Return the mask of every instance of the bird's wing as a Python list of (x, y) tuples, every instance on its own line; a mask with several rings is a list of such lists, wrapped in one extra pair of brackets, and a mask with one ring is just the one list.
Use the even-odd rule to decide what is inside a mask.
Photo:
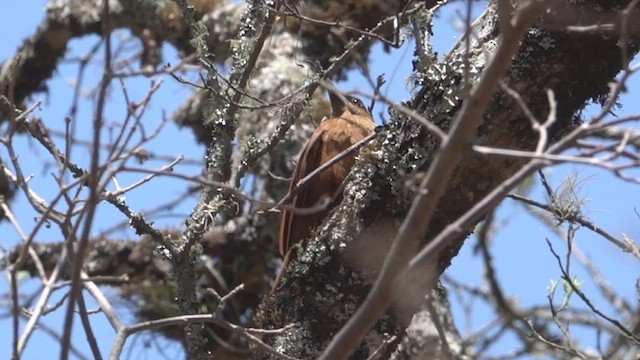
[[(320, 166), (321, 151), (324, 144), (323, 136), (325, 132), (325, 128), (322, 123), (314, 132), (302, 152), (297, 163), (290, 185), (290, 192), (294, 189), (299, 181), (305, 177), (315, 169)], [(297, 215), (292, 211), (284, 209), (280, 226), (279, 247), (280, 254), (284, 257), (291, 246), (301, 239), (292, 239), (292, 228), (297, 219), (300, 215)], [(308, 183), (294, 198), (291, 205), (297, 208), (309, 207), (308, 198), (310, 187)]]

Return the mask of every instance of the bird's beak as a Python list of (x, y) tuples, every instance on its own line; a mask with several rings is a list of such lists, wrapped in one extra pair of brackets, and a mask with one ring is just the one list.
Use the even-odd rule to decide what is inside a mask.
[(328, 91), (329, 96), (331, 105), (331, 117), (338, 117), (344, 112), (345, 104), (344, 102), (339, 95), (330, 91)]

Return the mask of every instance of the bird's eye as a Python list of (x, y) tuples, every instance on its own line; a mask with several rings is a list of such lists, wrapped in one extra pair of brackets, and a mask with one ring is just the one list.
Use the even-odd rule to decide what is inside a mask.
[(362, 101), (356, 98), (352, 98), (351, 101), (354, 104), (360, 107), (363, 107), (363, 103), (361, 102)]

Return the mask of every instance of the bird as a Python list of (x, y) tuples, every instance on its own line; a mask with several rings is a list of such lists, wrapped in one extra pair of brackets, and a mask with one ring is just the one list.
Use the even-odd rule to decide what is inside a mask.
[[(336, 163), (321, 172), (307, 182), (303, 189), (293, 196), (291, 204), (294, 209), (310, 209), (301, 213), (285, 208), (281, 214), (279, 237), (279, 252), (284, 258), (282, 266), (272, 288), (272, 294), (279, 285), (280, 279), (291, 259), (295, 254), (295, 245), (309, 236), (312, 230), (319, 225), (328, 214), (330, 210), (338, 204), (341, 198), (340, 194), (342, 183), (348, 175), (355, 162), (355, 153), (352, 152)], [(375, 123), (371, 114), (360, 99), (356, 97), (329, 92), (331, 107), (331, 117), (323, 121), (313, 133), (300, 155), (290, 184), (290, 194), (296, 187), (298, 182), (348, 148), (374, 132)], [(327, 207), (321, 205), (329, 200)], [(315, 207), (317, 211), (311, 209)]]

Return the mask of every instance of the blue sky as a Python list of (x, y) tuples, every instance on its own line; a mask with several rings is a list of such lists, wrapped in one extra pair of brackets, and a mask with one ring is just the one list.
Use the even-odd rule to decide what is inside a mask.
[[(545, 238), (549, 239), (562, 255), (565, 250), (564, 240), (513, 200), (505, 200), (498, 210), (496, 221), (496, 235), (491, 246), (499, 278), (507, 294), (523, 306), (546, 303), (546, 292), (551, 280), (559, 279), (560, 273), (555, 260), (550, 254)], [(633, 211), (639, 207), (637, 185), (626, 183), (599, 169), (574, 165), (562, 165), (545, 170), (553, 187), (559, 186), (569, 173), (585, 180), (580, 193), (587, 201), (583, 212), (588, 218), (616, 236), (624, 233), (633, 239), (640, 239), (639, 218)], [(580, 229), (575, 241), (597, 266), (612, 286), (632, 304), (636, 304), (635, 283), (639, 269), (638, 261), (588, 230)], [(14, 2), (11, 7), (0, 13), (0, 33), (4, 34), (0, 47), (0, 61), (6, 60), (33, 31), (42, 19), (45, 0), (24, 2)], [(47, 124), (57, 129), (64, 129), (64, 119), (70, 105), (77, 72), (77, 64), (69, 62), (60, 67), (49, 84), (50, 94), (38, 94), (31, 100), (43, 100), (43, 107), (35, 113)], [(383, 91), (398, 102), (410, 98), (406, 80), (410, 73), (413, 48), (408, 42), (404, 47), (387, 54), (377, 45), (374, 51), (370, 70), (373, 76), (385, 73), (388, 83)], [(45, 151), (36, 143), (23, 136), (16, 140), (20, 156), (26, 158), (25, 172), (34, 175), (32, 186), (45, 198), (53, 195), (51, 174), (56, 166), (45, 168), (39, 158), (45, 157)], [(181, 131), (170, 122), (160, 136), (149, 144), (146, 149), (173, 156), (182, 155), (197, 161), (202, 160), (203, 148), (197, 147), (190, 131)], [(162, 85), (145, 119), (149, 131), (162, 124), (163, 110), (168, 115), (188, 97), (191, 91), (164, 76)], [(475, 239), (471, 236), (446, 274), (473, 286), (486, 286), (481, 258), (473, 253)], [(143, 187), (127, 195), (127, 201), (134, 206), (145, 203), (145, 208), (133, 208), (142, 212), (168, 197), (180, 195), (186, 188), (182, 181), (155, 179), (152, 188)], [(435, 27), (434, 46), (439, 55), (448, 52), (459, 33), (460, 23), (455, 7), (438, 16)], [(460, 331), (465, 334), (466, 329), (475, 330), (495, 318), (495, 314), (476, 300), (479, 309), (470, 320), (466, 321), (461, 304), (452, 296), (455, 317)], [(22, 359), (40, 359), (45, 351), (50, 355), (60, 352), (57, 342), (41, 331), (36, 331)], [(578, 279), (584, 282), (583, 289), (605, 313), (610, 313), (610, 308), (602, 299), (589, 276), (574, 259), (573, 270)], [(634, 77), (621, 99), (623, 107), (615, 112), (620, 116), (640, 113), (640, 105), (632, 96), (640, 92), (640, 83)], [(92, 320), (104, 355), (108, 355), (114, 334), (102, 315), (93, 315)], [(195, 198), (188, 198), (175, 209), (175, 217), (154, 219), (159, 226), (181, 226), (184, 215), (188, 214), (195, 202)], [(100, 206), (100, 225), (93, 230), (96, 235), (117, 223), (124, 221), (123, 217), (109, 206)], [(88, 139), (93, 105), (83, 101), (78, 116), (78, 138)], [(153, 78), (127, 81), (127, 88), (132, 98), (139, 99), (146, 95)], [(4, 222), (0, 226), (0, 246), (7, 249), (19, 244), (19, 238), (13, 229)], [(92, 36), (72, 42), (68, 58), (84, 54), (96, 43), (97, 38)], [(14, 211), (25, 224), (36, 215), (22, 197), (13, 203)], [(347, 82), (338, 85), (344, 90), (371, 90), (360, 74), (353, 72)], [(596, 344), (594, 334), (573, 326), (572, 333), (582, 344)], [(0, 359), (9, 358), (11, 339), (7, 330), (0, 337)], [(62, 311), (58, 310), (45, 317), (42, 323), (60, 331)], [(73, 340), (83, 354), (90, 355), (77, 321)], [(41, 232), (38, 241), (54, 241), (60, 239), (60, 233), (53, 227)], [(97, 66), (87, 73), (86, 90), (97, 84), (101, 68)], [(143, 348), (138, 341), (131, 358), (155, 358), (155, 351), (139, 351)], [(116, 85), (110, 90), (110, 104), (122, 104), (122, 90)], [(121, 107), (114, 106), (107, 112), (107, 121), (116, 122), (123, 116)], [(22, 284), (25, 293), (38, 291), (39, 280), (25, 280)], [(130, 174), (117, 178), (123, 186), (140, 179), (140, 174)], [(88, 164), (87, 151), (76, 151), (72, 158), (82, 165)], [(179, 165), (175, 171), (192, 174), (198, 173), (198, 166)], [(126, 226), (111, 235), (133, 239), (132, 233)], [(496, 352), (506, 352), (514, 345), (508, 339), (495, 348)], [(539, 186), (531, 190), (530, 197), (543, 202), (544, 196)], [(165, 46), (165, 61), (176, 62), (175, 51)], [(10, 329), (10, 318), (4, 311), (0, 321), (0, 328)], [(125, 322), (135, 321), (127, 313), (125, 304), (118, 304)], [(8, 281), (0, 279), (0, 294), (8, 294)], [(169, 359), (181, 351), (178, 347), (170, 344)], [(147, 166), (160, 167), (167, 162), (149, 162)], [(570, 304), (580, 307), (585, 306), (575, 297)], [(102, 288), (108, 294), (116, 294), (112, 289)], [(6, 151), (2, 147), (0, 154), (6, 160)], [(377, 116), (381, 109), (376, 108), (373, 113)], [(95, 309), (97, 305), (89, 303), (89, 308)]]

